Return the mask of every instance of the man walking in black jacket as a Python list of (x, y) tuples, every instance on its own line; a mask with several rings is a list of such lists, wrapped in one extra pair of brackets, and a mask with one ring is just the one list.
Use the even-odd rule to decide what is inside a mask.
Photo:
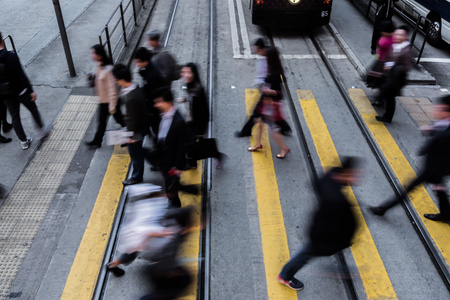
[(113, 67), (112, 72), (117, 81), (117, 83), (122, 89), (122, 96), (125, 103), (126, 111), (125, 118), (124, 118), (127, 130), (133, 132), (133, 135), (127, 145), (133, 167), (133, 172), (131, 177), (123, 182), (123, 185), (130, 185), (142, 182), (143, 178), (146, 151), (143, 147), (143, 140), (148, 131), (148, 126), (149, 126), (144, 93), (142, 89), (132, 82), (132, 76), (130, 70), (124, 64), (119, 64)]
[(385, 212), (399, 203), (406, 198), (407, 194), (420, 184), (426, 182), (434, 184), (433, 189), (438, 198), (439, 202), (440, 214), (425, 214), (424, 217), (434, 221), (441, 221), (446, 222), (450, 221), (450, 206), (445, 188), (442, 182), (444, 177), (450, 174), (450, 96), (445, 96), (441, 98), (439, 103), (434, 106), (434, 112), (435, 116), (438, 121), (432, 126), (423, 127), (422, 130), (433, 136), (418, 153), (421, 155), (426, 155), (425, 164), (424, 168), (417, 178), (410, 183), (406, 190), (399, 198), (395, 197), (379, 206), (369, 208), (372, 213), (379, 216), (383, 216)]
[(342, 164), (342, 168), (336, 167), (332, 169), (319, 180), (317, 184), (317, 192), (319, 200), (319, 206), (315, 214), (312, 225), (310, 229), (310, 242), (293, 256), (283, 268), (278, 277), (279, 282), (295, 290), (302, 290), (304, 286), (303, 283), (294, 277), (297, 271), (303, 267), (312, 257), (329, 256), (341, 250), (350, 246), (357, 225), (355, 217), (352, 211), (351, 206), (342, 191), (344, 186), (355, 184), (359, 179), (360, 172), (355, 158), (345, 158)]
[(20, 104), (22, 103), (31, 113), (35, 122), (40, 129), (39, 138), (43, 138), (47, 136), (49, 132), (45, 128), (36, 104), (37, 96), (32, 87), (26, 75), (23, 70), (18, 57), (14, 52), (6, 50), (4, 42), (0, 32), (0, 63), (4, 64), (7, 73), (9, 90), (6, 95), (0, 96), (1, 99), (6, 101), (7, 106), (12, 118), (12, 124), (17, 136), (21, 141), (21, 146), (23, 150), (28, 149), (32, 141), (32, 138), (26, 135), (23, 128), (20, 117)]
[(139, 69), (139, 73), (143, 80), (143, 87), (145, 95), (147, 108), (149, 114), (150, 122), (150, 127), (154, 136), (156, 137), (158, 133), (159, 124), (160, 120), (160, 113), (158, 109), (154, 107), (153, 98), (153, 92), (158, 88), (164, 86), (164, 80), (159, 70), (156, 66), (151, 60), (151, 53), (146, 47), (142, 47), (137, 49), (134, 56), (134, 60), (136, 65)]

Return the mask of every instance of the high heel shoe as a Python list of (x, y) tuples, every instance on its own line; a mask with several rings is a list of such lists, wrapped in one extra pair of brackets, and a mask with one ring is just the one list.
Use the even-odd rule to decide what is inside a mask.
[(253, 152), (259, 149), (262, 149), (263, 147), (261, 143), (260, 145), (253, 147), (249, 147), (247, 150), (251, 152)]
[(276, 158), (280, 159), (284, 159), (289, 152), (290, 154), (290, 150), (289, 147), (286, 151), (285, 149), (285, 153), (284, 155), (278, 154), (277, 153)]

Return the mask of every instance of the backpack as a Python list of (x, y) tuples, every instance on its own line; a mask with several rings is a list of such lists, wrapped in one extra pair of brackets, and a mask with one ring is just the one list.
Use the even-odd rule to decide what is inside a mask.
[(3, 96), (8, 95), (13, 93), (13, 91), (11, 83), (9, 79), (7, 67), (5, 63), (1, 61), (0, 62), (0, 96)]

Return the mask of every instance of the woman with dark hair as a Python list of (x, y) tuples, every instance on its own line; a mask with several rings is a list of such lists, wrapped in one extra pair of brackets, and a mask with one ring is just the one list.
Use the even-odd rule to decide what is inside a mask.
[[(188, 143), (193, 143), (200, 137), (204, 136), (205, 132), (206, 132), (209, 120), (209, 107), (204, 89), (201, 83), (197, 66), (191, 62), (182, 67), (181, 72), (181, 76), (186, 84), (187, 92), (187, 97), (179, 100), (186, 103), (186, 120), (188, 139)], [(220, 168), (223, 155), (219, 151), (214, 151), (213, 157), (218, 159), (217, 168)], [(188, 167), (193, 168), (197, 167), (197, 162), (193, 159), (188, 159)]]
[(120, 108), (120, 101), (116, 84), (112, 71), (113, 66), (112, 61), (106, 53), (104, 49), (100, 44), (96, 44), (91, 49), (91, 55), (93, 60), (97, 62), (97, 66), (95, 72), (95, 77), (94, 84), (96, 93), (99, 99), (99, 103), (98, 124), (96, 133), (94, 138), (91, 142), (86, 142), (86, 145), (93, 147), (101, 147), (101, 145), (106, 128), (109, 115), (112, 114), (117, 123), (124, 127), (123, 117)]
[(261, 101), (259, 101), (255, 109), (259, 116), (255, 118), (255, 139), (254, 146), (248, 148), (248, 151), (253, 152), (262, 148), (261, 139), (263, 124), (266, 123), (270, 127), (274, 139), (281, 149), (280, 153), (275, 156), (278, 158), (283, 160), (290, 151), (289, 147), (287, 147), (282, 136), (280, 124), (285, 123), (285, 119), (282, 112), (282, 105), (281, 101), (282, 97), (282, 75), (284, 78), (283, 68), (279, 57), (279, 53), (276, 47), (271, 46), (266, 49), (266, 55), (268, 67), (268, 74), (261, 88)]

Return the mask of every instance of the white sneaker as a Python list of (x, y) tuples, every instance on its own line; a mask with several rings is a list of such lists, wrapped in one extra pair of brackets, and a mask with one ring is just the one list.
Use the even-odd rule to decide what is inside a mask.
[(29, 136), (26, 141), (22, 142), (21, 141), (21, 146), (23, 150), (24, 150), (28, 149), (30, 144), (31, 144), (32, 140), (31, 136), (30, 138)]

